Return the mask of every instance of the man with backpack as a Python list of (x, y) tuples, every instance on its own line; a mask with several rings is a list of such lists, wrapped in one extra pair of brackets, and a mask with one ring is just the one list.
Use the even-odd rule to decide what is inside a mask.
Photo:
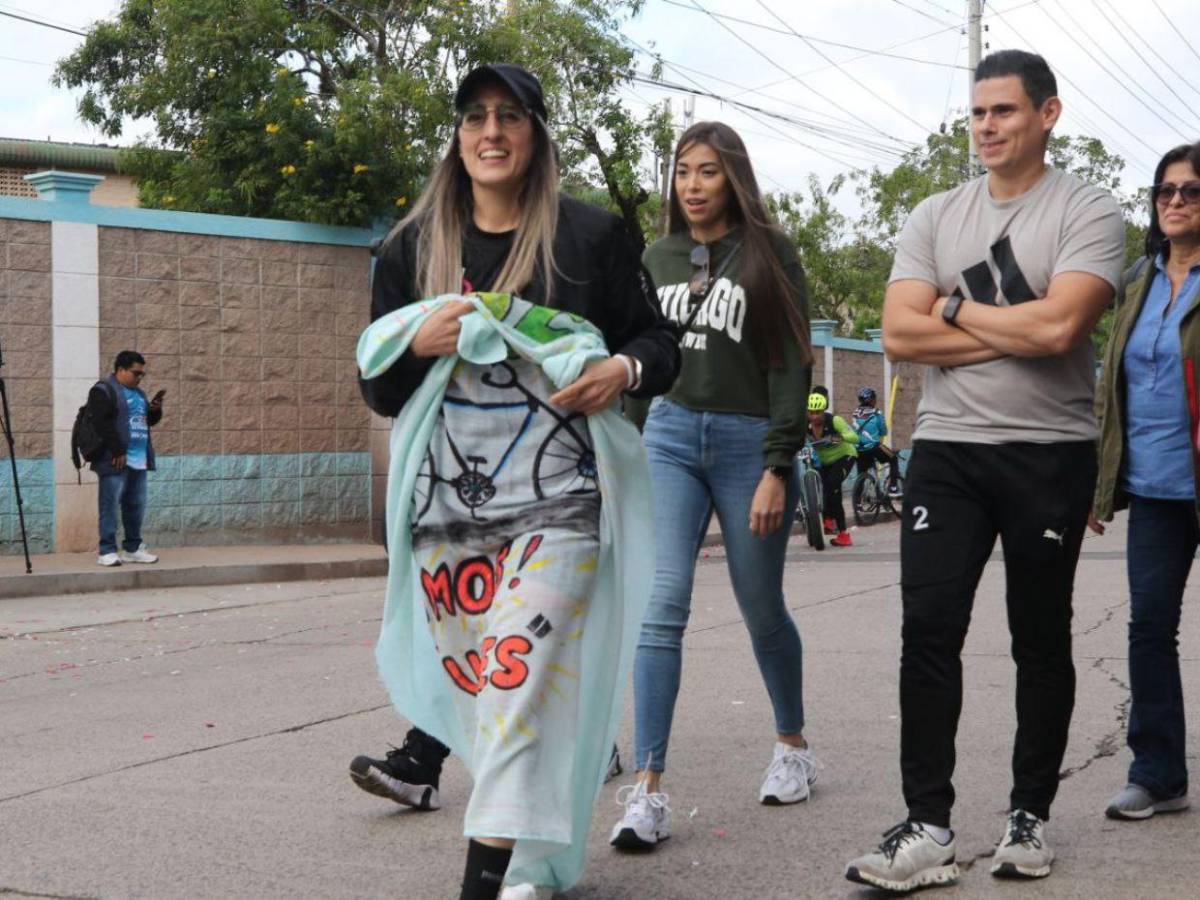
[[(147, 472), (155, 468), (155, 457), (149, 429), (161, 420), (164, 391), (160, 391), (149, 401), (139, 386), (145, 375), (145, 359), (135, 351), (125, 350), (116, 356), (113, 374), (98, 382), (89, 393), (85, 414), (99, 439), (100, 449), (88, 460), (99, 478), (99, 565), (109, 567), (129, 563), (155, 563), (159, 558), (148, 551), (140, 536), (146, 503)], [(124, 530), (122, 552), (118, 553), (117, 541), (118, 507)]]

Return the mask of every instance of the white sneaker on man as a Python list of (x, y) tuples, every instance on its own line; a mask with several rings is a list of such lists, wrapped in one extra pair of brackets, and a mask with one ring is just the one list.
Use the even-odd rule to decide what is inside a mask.
[(122, 551), (120, 557), (120, 562), (150, 564), (158, 562), (158, 556), (149, 552), (145, 544), (146, 543), (142, 543), (137, 550), (132, 552)]
[(808, 747), (795, 747), (778, 741), (775, 745), (773, 760), (766, 772), (765, 779), (760, 790), (760, 802), (765, 805), (788, 805), (808, 800), (811, 792), (810, 787), (817, 779), (817, 761)]
[(120, 566), (122, 562), (118, 553), (114, 552), (113, 553), (101, 554), (98, 556), (97, 563), (102, 566), (107, 567), (115, 567)]
[(884, 834), (884, 840), (876, 851), (854, 859), (847, 865), (845, 876), (848, 880), (893, 892), (908, 892), (924, 886), (953, 884), (960, 874), (955, 860), (955, 844), (952, 832), (946, 844), (940, 843), (918, 823), (906, 821), (894, 827)]
[(1039, 878), (1049, 875), (1055, 855), (1045, 840), (1045, 824), (1043, 820), (1018, 808), (1010, 812), (1003, 836), (994, 855), (990, 873), (997, 877), (1018, 878)]
[(621, 819), (613, 828), (610, 845), (622, 849), (647, 849), (670, 837), (668, 795), (661, 792), (649, 793), (643, 780), (634, 785), (625, 785), (617, 791), (617, 804), (625, 806), (625, 812)]

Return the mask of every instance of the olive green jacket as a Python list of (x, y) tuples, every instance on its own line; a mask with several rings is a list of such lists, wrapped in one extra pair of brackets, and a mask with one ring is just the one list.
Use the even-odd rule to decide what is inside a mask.
[[(1128, 498), (1121, 485), (1124, 454), (1127, 446), (1125, 397), (1126, 391), (1123, 358), (1130, 335), (1143, 307), (1157, 269), (1153, 259), (1146, 259), (1134, 276), (1129, 278), (1116, 296), (1116, 309), (1100, 380), (1097, 386), (1096, 407), (1099, 424), (1098, 454), (1099, 470), (1093, 505), (1093, 513), (1101, 521), (1111, 521), (1114, 512), (1128, 506)], [(1189, 429), (1193, 451), (1193, 465), (1197, 472), (1196, 484), (1200, 491), (1200, 446), (1198, 442), (1200, 419), (1200, 396), (1197, 389), (1197, 368), (1200, 364), (1200, 296), (1196, 296), (1180, 325), (1181, 355), (1189, 413)], [(1200, 496), (1197, 496), (1197, 514), (1200, 518)]]

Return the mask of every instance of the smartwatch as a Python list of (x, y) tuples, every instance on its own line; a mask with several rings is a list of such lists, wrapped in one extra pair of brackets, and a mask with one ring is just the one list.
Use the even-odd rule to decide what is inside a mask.
[(956, 292), (949, 296), (941, 314), (944, 321), (951, 325), (956, 325), (956, 319), (965, 298), (961, 293)]

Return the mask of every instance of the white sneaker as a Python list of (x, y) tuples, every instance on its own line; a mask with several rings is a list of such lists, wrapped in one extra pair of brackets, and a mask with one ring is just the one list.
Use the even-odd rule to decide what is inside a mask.
[(809, 748), (798, 748), (778, 741), (775, 745), (773, 760), (767, 770), (765, 779), (760, 790), (760, 802), (766, 805), (786, 805), (806, 801), (810, 795), (810, 787), (817, 779), (817, 762)]
[(940, 844), (916, 822), (903, 822), (884, 834), (884, 840), (876, 851), (853, 860), (846, 866), (845, 877), (851, 881), (894, 892), (907, 892), (924, 886), (953, 884), (960, 874), (955, 859), (955, 845), (953, 833), (947, 844)]
[(636, 784), (623, 786), (617, 792), (617, 803), (626, 808), (621, 820), (613, 827), (610, 844), (621, 849), (644, 849), (652, 847), (670, 836), (668, 795), (662, 792), (648, 793), (644, 781)]
[(97, 563), (102, 566), (107, 567), (115, 567), (121, 565), (121, 558), (117, 553), (113, 552), (113, 553), (102, 554), (98, 556)]
[(158, 562), (158, 556), (149, 552), (143, 542), (136, 551), (131, 552), (121, 551), (120, 558), (121, 562), (150, 564)]
[(1043, 820), (1017, 808), (1009, 814), (1004, 833), (993, 858), (991, 874), (998, 877), (1017, 878), (1040, 878), (1050, 874), (1054, 853), (1045, 840), (1045, 824)]
[(504, 885), (499, 895), (499, 900), (550, 900), (554, 895), (553, 889), (545, 886), (537, 886), (527, 883)]

